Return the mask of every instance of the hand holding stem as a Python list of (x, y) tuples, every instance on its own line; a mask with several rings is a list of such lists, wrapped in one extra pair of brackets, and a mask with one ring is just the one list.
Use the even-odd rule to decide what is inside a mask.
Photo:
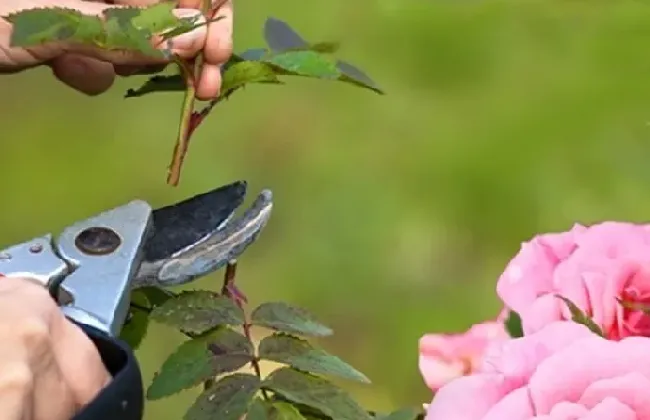
[(171, 163), (169, 169), (167, 183), (174, 186), (178, 185), (182, 164), (189, 145), (190, 137), (195, 127), (192, 126), (192, 117), (196, 98), (207, 100), (218, 98), (221, 85), (221, 66), (229, 59), (232, 52), (232, 17), (233, 13), (232, 0), (181, 0), (179, 4), (183, 7), (195, 6), (200, 9), (207, 20), (215, 20), (209, 24), (206, 47), (197, 57), (189, 60), (176, 57), (175, 61), (186, 82), (186, 90), (181, 110), (181, 120)]

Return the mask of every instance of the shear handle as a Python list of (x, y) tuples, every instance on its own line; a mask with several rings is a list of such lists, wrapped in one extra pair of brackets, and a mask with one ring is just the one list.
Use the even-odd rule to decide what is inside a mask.
[[(70, 274), (62, 280), (61, 287), (71, 298), (71, 302), (61, 307), (66, 316), (80, 323), (92, 326), (112, 337), (118, 336), (128, 315), (130, 300), (131, 282), (140, 265), (145, 243), (151, 232), (152, 209), (146, 202), (137, 200), (67, 227), (55, 242), (57, 254), (73, 268)], [(56, 295), (56, 283), (49, 286)]]

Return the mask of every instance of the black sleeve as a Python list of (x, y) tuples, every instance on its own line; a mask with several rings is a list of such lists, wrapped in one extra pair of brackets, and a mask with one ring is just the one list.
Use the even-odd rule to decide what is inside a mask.
[(126, 343), (108, 337), (99, 331), (91, 327), (79, 325), (95, 344), (107, 369), (113, 377), (111, 383), (91, 402), (78, 413), (72, 420), (143, 420), (144, 402), (142, 378), (139, 366), (132, 351)]

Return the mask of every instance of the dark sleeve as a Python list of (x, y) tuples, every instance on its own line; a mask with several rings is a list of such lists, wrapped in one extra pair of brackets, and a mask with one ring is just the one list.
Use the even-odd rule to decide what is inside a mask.
[(111, 383), (91, 402), (71, 420), (142, 420), (144, 408), (143, 386), (140, 368), (132, 351), (127, 344), (120, 340), (112, 339), (95, 329), (84, 325), (79, 325), (95, 344), (107, 369), (113, 377)]

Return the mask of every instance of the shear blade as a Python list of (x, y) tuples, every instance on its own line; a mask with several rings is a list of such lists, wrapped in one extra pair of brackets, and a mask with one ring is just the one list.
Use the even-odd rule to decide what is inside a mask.
[(144, 250), (144, 261), (154, 261), (170, 257), (185, 248), (199, 242), (224, 226), (227, 221), (231, 218), (236, 210), (244, 201), (248, 184), (244, 181), (238, 181), (174, 204), (154, 210), (152, 215), (153, 227), (153, 234), (146, 242)]
[(238, 258), (256, 239), (270, 217), (272, 206), (272, 193), (268, 190), (263, 190), (243, 215), (232, 221), (231, 219), (236, 209), (243, 203), (246, 192), (246, 182), (240, 181), (153, 212), (153, 235), (145, 244), (143, 260), (137, 273), (132, 282), (132, 288), (147, 286), (172, 286), (184, 284), (217, 270), (233, 259)]

